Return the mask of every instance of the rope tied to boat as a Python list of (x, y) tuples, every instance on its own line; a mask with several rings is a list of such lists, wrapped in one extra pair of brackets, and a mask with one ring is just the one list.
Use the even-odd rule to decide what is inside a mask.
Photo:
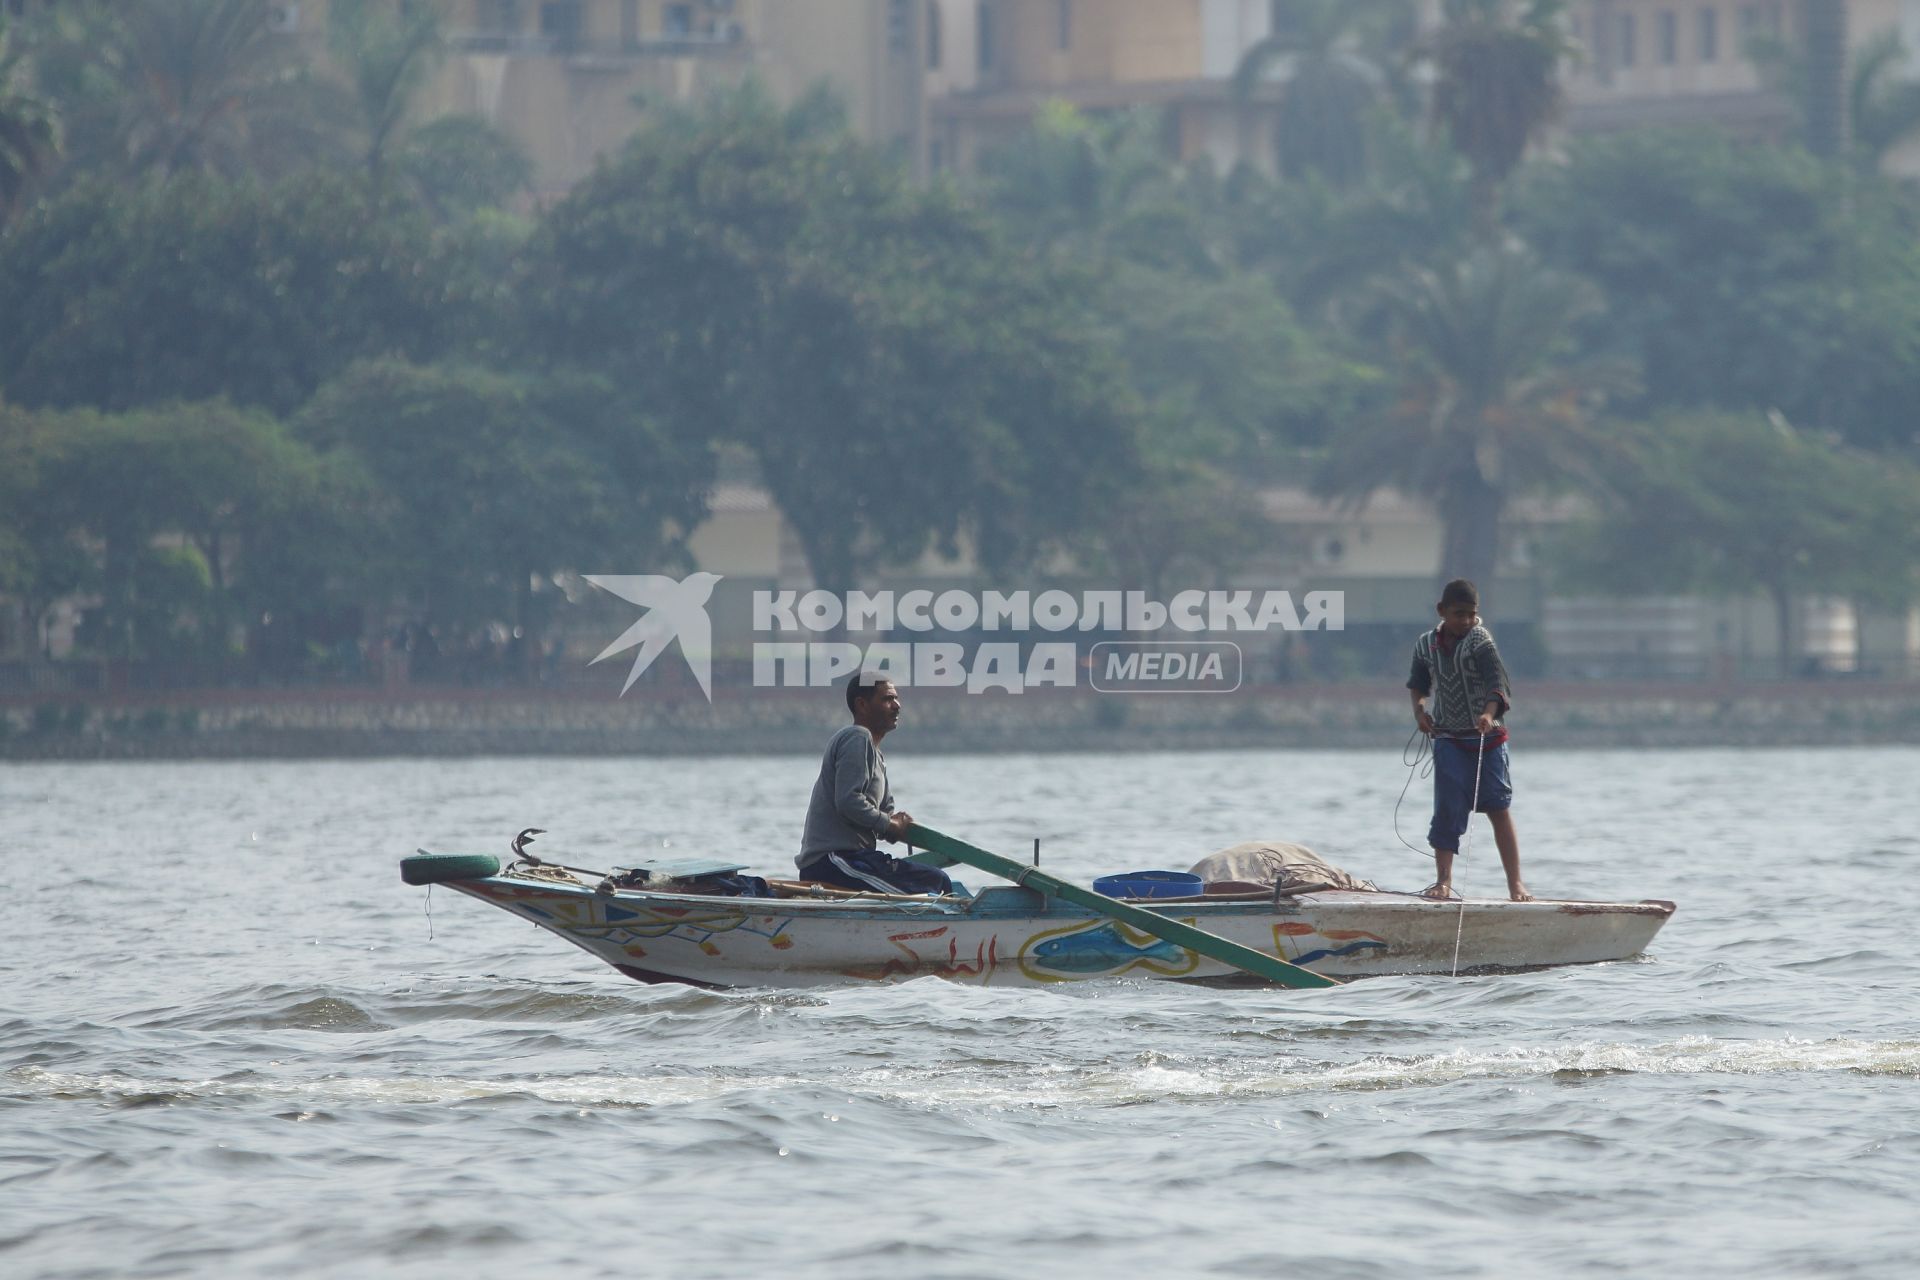
[[(1027, 888), (1026, 882), (1032, 875), (1038, 871), (1038, 867), (1029, 867), (1011, 875), (1010, 877), (1018, 887)], [(1042, 890), (1033, 890), (1037, 892), (1045, 892)]]
[(542, 880), (554, 883), (579, 886), (586, 883), (570, 870), (557, 865), (544, 863), (516, 863), (509, 868), (508, 873), (524, 879)]
[[(569, 885), (583, 885), (588, 882), (580, 878), (599, 879), (609, 876), (607, 872), (550, 862), (529, 851), (526, 846), (533, 842), (533, 837), (547, 833), (543, 828), (525, 828), (511, 842), (512, 857), (505, 874)], [(603, 880), (602, 892), (610, 891), (605, 888)]]

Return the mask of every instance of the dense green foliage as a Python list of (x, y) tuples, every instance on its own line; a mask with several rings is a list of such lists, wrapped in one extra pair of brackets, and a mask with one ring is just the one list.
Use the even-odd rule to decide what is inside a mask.
[[(743, 445), (756, 456), (769, 491), (797, 532), (818, 581), (844, 591), (875, 563), (909, 559), (936, 542), (951, 550), (964, 531), (986, 564), (1001, 569), (1076, 526), (1132, 453), (1132, 419), (1122, 383), (1089, 327), (1083, 282), (1044, 255), (1011, 249), (991, 221), (945, 186), (915, 187), (897, 166), (837, 128), (821, 129), (813, 108), (783, 112), (752, 88), (643, 134), (551, 212), (529, 250), (527, 302), (534, 340), (550, 365), (604, 368), (628, 396), (685, 430)], [(1061, 457), (1101, 458), (1100, 467), (1060, 467)]]
[(1780, 409), (1796, 422), (1832, 430), (1864, 443), (1901, 446), (1915, 438), (1911, 414), (1920, 392), (1920, 210), (1905, 191), (1864, 182), (1845, 200), (1834, 168), (1799, 150), (1742, 145), (1715, 133), (1645, 133), (1580, 142), (1564, 166), (1542, 168), (1525, 200), (1521, 224), (1549, 259), (1600, 284), (1608, 299), (1607, 341), (1642, 364), (1645, 395), (1636, 407), (1645, 414), (1670, 406)]
[(124, 187), (95, 180), (26, 211), (0, 240), (0, 292), (10, 321), (0, 333), (0, 386), (16, 403), (124, 410), (159, 401), (224, 397), (281, 413), (296, 409), (328, 377), (356, 359), (395, 352), (428, 359), (447, 353), (452, 336), (468, 326), (458, 264), (421, 213), (387, 198), (362, 178), (314, 172), (269, 185), (194, 175)]
[(612, 551), (650, 563), (667, 559), (666, 531), (689, 526), (699, 511), (698, 487), (708, 474), (701, 458), (688, 456), (660, 439), (652, 423), (634, 416), (611, 387), (584, 379), (518, 379), (454, 364), (421, 368), (387, 360), (354, 366), (322, 388), (293, 420), (297, 436), (325, 456), (348, 456), (369, 483), (353, 511), (354, 585), (365, 595), (408, 600), (412, 615), (458, 636), (503, 619), (519, 630), (525, 654), (535, 653), (548, 608), (559, 598), (553, 578), (562, 571), (597, 567)]
[[(442, 48), (432, 5), (336, 2), (322, 70), (267, 37), (265, 0), (189, 0), (138, 6), (79, 0), (9, 29), (0, 52), (0, 588), (33, 625), (59, 599), (85, 600), (84, 653), (315, 670), (356, 640), (430, 633), (445, 647), (508, 634), (529, 667), (572, 574), (680, 564), (721, 466), (749, 463), (792, 527), (815, 581), (842, 590), (928, 551), (967, 551), (1000, 576), (1068, 554), (1085, 570), (1144, 590), (1214, 578), (1277, 544), (1261, 489), (1287, 482), (1353, 501), (1390, 486), (1428, 500), (1445, 524), (1444, 573), (1496, 578), (1505, 514), (1519, 497), (1578, 494), (1602, 521), (1564, 566), (1569, 589), (1720, 589), (1790, 600), (1815, 591), (1898, 607), (1916, 594), (1912, 403), (1920, 402), (1920, 199), (1864, 162), (1704, 135), (1638, 133), (1573, 141), (1559, 157), (1526, 159), (1559, 106), (1557, 4), (1459, 0), (1421, 43), (1398, 2), (1288, 4), (1289, 24), (1242, 67), (1242, 112), (1284, 108), (1275, 177), (1175, 161), (1155, 112), (1085, 113), (1054, 103), (970, 176), (916, 184), (891, 153), (856, 140), (825, 95), (782, 108), (751, 84), (686, 111), (649, 109), (631, 142), (551, 208), (530, 207), (527, 158), (482, 120), (421, 117), (420, 89)], [(1882, 54), (1855, 92), (1856, 135), (1877, 163), (1907, 130)]]
[(1850, 597), (1868, 606), (1903, 606), (1914, 598), (1916, 565), (1920, 563), (1920, 488), (1913, 473), (1798, 430), (1777, 416), (1707, 412), (1664, 416), (1641, 434), (1640, 448), (1607, 461), (1612, 474), (1604, 517), (1569, 560), (1585, 580), (1623, 591), (1700, 591), (1724, 595), (1764, 594), (1774, 608), (1781, 673), (1792, 672), (1791, 620), (1795, 601), (1804, 596)]
[[(10, 508), (19, 556), (14, 589), (41, 608), (75, 591), (98, 597), (82, 642), (108, 657), (162, 656), (224, 659), (233, 656), (230, 633), (261, 613), (305, 606), (300, 564), (326, 569), (339, 560), (343, 532), (329, 513), (344, 482), (325, 461), (293, 440), (282, 426), (264, 415), (213, 402), (153, 404), (128, 413), (102, 414), (86, 409), (36, 415), (9, 409), (0, 420), (0, 451), (31, 459), (33, 481)], [(230, 573), (228, 552), (240, 547), (248, 550)]]

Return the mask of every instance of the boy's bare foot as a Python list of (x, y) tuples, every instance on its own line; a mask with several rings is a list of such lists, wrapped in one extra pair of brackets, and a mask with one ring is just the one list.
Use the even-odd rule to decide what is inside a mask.
[(1510, 884), (1510, 899), (1519, 902), (1534, 901), (1533, 896), (1522, 883)]
[(1454, 891), (1449, 882), (1436, 882), (1421, 891), (1419, 896), (1439, 900), (1451, 900), (1458, 899), (1460, 895)]

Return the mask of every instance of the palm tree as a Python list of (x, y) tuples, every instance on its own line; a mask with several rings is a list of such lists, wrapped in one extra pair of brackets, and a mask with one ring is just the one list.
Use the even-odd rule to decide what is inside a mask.
[(1388, 296), (1390, 365), (1405, 371), (1385, 410), (1352, 425), (1333, 438), (1322, 468), (1321, 482), (1335, 493), (1358, 501), (1390, 485), (1433, 501), (1445, 526), (1441, 578), (1464, 576), (1489, 585), (1496, 566), (1501, 522), (1508, 500), (1518, 493), (1596, 474), (1614, 446), (1596, 420), (1607, 394), (1631, 387), (1624, 369), (1614, 363), (1580, 362), (1571, 356), (1574, 328), (1601, 308), (1598, 292), (1583, 281), (1542, 268), (1522, 249), (1485, 248), (1445, 271), (1416, 271)]
[(297, 47), (273, 28), (269, 0), (146, 0), (142, 3), (102, 11), (106, 40), (98, 56), (114, 63), (122, 89), (118, 130), (121, 159), (130, 171), (168, 174), (192, 170), (234, 173), (247, 169), (283, 169), (312, 161), (331, 114), (319, 106), (319, 89), (297, 56)]
[(439, 13), (431, 0), (333, 0), (328, 13), (328, 44), (335, 64), (351, 83), (366, 137), (365, 163), (372, 174), (384, 169), (387, 153), (414, 101), (444, 49)]
[(1252, 101), (1257, 88), (1277, 64), (1286, 70), (1276, 118), (1276, 150), (1280, 173), (1290, 178), (1316, 173), (1337, 185), (1348, 185), (1367, 173), (1369, 146), (1367, 116), (1382, 103), (1406, 95), (1395, 73), (1399, 53), (1410, 43), (1415, 11), (1409, 0), (1280, 0), (1273, 6), (1274, 32), (1246, 50), (1233, 75), (1234, 96), (1243, 108)]
[[(1898, 31), (1890, 29), (1872, 36), (1849, 55), (1844, 118), (1856, 168), (1863, 173), (1877, 173), (1892, 150), (1920, 130), (1920, 84), (1905, 76), (1909, 52)], [(1792, 104), (1811, 148), (1819, 130), (1831, 135), (1839, 119), (1830, 101), (1823, 112), (1813, 89), (1817, 78), (1811, 60), (1814, 48), (1797, 49), (1777, 37), (1761, 36), (1749, 41), (1744, 51), (1766, 82)], [(1825, 121), (1816, 131), (1815, 120)]]
[(1889, 30), (1872, 37), (1855, 52), (1849, 92), (1851, 130), (1857, 163), (1863, 172), (1878, 172), (1890, 152), (1920, 131), (1920, 83), (1904, 76), (1909, 52), (1897, 31)]
[(351, 87), (351, 108), (360, 138), (358, 158), (375, 180), (394, 178), (444, 221), (483, 207), (500, 205), (531, 186), (532, 161), (514, 138), (478, 114), (452, 114), (419, 121), (415, 110), (422, 92), (446, 50), (440, 0), (333, 0), (328, 10), (328, 44), (333, 68)]
[(14, 48), (5, 16), (0, 14), (0, 223), (4, 223), (23, 199), (30, 186), (49, 166), (59, 144), (59, 132), (52, 108), (23, 84), (24, 75), (18, 50)]
[(1499, 187), (1523, 158), (1527, 148), (1558, 116), (1565, 102), (1559, 67), (1573, 54), (1562, 21), (1565, 0), (1444, 0), (1445, 21), (1430, 41), (1428, 56), (1434, 65), (1433, 118), (1469, 165), (1475, 220), (1484, 241), (1496, 237)]
[(1064, 249), (1093, 259), (1207, 270), (1218, 255), (1187, 174), (1168, 154), (1164, 144), (1164, 116), (1155, 109), (1138, 108), (1103, 116), (1090, 115), (1063, 101), (1044, 104), (1030, 128), (983, 158), (987, 198), (1018, 236), (1043, 247)]
[(1801, 18), (1806, 50), (1806, 139), (1809, 150), (1826, 158), (1844, 158), (1851, 149), (1847, 64), (1847, 6), (1845, 0), (1802, 0)]

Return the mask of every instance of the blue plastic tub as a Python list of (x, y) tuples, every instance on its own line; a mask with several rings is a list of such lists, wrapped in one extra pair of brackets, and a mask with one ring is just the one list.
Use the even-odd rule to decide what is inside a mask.
[(1092, 883), (1095, 891), (1105, 896), (1116, 898), (1157, 898), (1198, 896), (1204, 893), (1204, 883), (1199, 876), (1184, 872), (1150, 870), (1118, 874), (1099, 878)]

